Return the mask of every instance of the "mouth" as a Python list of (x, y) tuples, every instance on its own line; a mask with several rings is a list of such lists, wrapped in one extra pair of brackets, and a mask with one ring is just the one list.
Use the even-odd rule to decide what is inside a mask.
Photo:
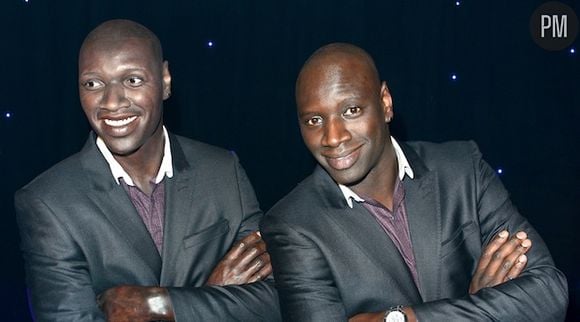
[(100, 130), (102, 131), (101, 135), (118, 138), (124, 137), (132, 133), (138, 126), (140, 117), (137, 115), (126, 115), (103, 115), (100, 119), (102, 126), (100, 126)]
[(104, 121), (105, 124), (111, 127), (121, 127), (125, 126), (129, 124), (137, 119), (137, 116), (132, 116), (122, 119), (111, 119), (105, 118)]
[(325, 159), (328, 165), (332, 168), (336, 170), (344, 170), (348, 169), (354, 165), (358, 159), (359, 159), (362, 145), (348, 152), (336, 155), (332, 155), (328, 154), (326, 155), (322, 155)]

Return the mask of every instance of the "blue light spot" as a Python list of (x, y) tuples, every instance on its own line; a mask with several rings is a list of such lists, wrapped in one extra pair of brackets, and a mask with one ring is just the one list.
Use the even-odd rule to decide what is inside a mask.
[(456, 1), (455, 4), (456, 6), (460, 6), (461, 2), (460, 4), (460, 1)]
[(208, 41), (207, 46), (211, 48), (211, 46), (212, 48), (214, 44), (213, 41)]
[(502, 173), (503, 175), (503, 169), (499, 168), (498, 170), (497, 168), (497, 173), (501, 175)]
[(4, 118), (11, 118), (13, 114), (10, 112), (5, 112), (4, 116), (6, 117)]
[(575, 48), (570, 48), (569, 52), (571, 53), (569, 54), (575, 54)]
[(453, 75), (452, 73), (450, 77), (451, 79), (451, 80), (455, 81), (459, 78), (458, 77), (454, 72)]

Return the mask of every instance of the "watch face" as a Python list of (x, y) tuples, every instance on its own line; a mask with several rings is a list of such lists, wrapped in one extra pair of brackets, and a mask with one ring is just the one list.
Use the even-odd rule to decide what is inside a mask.
[(405, 314), (399, 311), (390, 311), (386, 316), (384, 320), (386, 322), (406, 322), (406, 318)]

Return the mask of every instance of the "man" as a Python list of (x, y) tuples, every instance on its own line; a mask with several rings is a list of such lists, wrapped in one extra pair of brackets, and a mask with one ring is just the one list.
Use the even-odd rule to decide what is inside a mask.
[(490, 166), (482, 160), (477, 146), (471, 142), (452, 142), (440, 144), (421, 142), (398, 143), (390, 136), (388, 124), (393, 118), (392, 100), (385, 81), (381, 83), (372, 58), (360, 48), (347, 44), (330, 44), (316, 51), (303, 66), (296, 83), (296, 99), (301, 133), (306, 145), (319, 164), (314, 173), (271, 209), (260, 224), (271, 257), (283, 316), (288, 321), (422, 321), (555, 321), (564, 319), (567, 303), (567, 287), (564, 275), (556, 269), (546, 246), (538, 234), (511, 204), (506, 191)]
[(277, 298), (272, 285), (262, 280), (271, 273), (268, 254), (257, 230), (261, 214), (253, 189), (236, 156), (224, 150), (168, 133), (163, 125), (163, 101), (170, 96), (171, 78), (158, 38), (144, 26), (128, 20), (112, 20), (99, 25), (84, 39), (79, 56), (79, 88), (81, 104), (93, 131), (81, 151), (58, 164), (17, 192), (15, 200), (33, 308), (37, 319), (41, 321), (127, 321), (279, 321)]

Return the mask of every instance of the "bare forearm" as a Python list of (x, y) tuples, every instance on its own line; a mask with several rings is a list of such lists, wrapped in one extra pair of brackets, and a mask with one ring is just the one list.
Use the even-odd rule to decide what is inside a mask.
[(100, 307), (107, 317), (108, 321), (112, 322), (137, 321), (174, 321), (175, 317), (174, 310), (170, 299), (168, 289), (159, 287), (147, 287), (139, 286), (123, 285), (109, 289), (99, 296), (97, 300)]

